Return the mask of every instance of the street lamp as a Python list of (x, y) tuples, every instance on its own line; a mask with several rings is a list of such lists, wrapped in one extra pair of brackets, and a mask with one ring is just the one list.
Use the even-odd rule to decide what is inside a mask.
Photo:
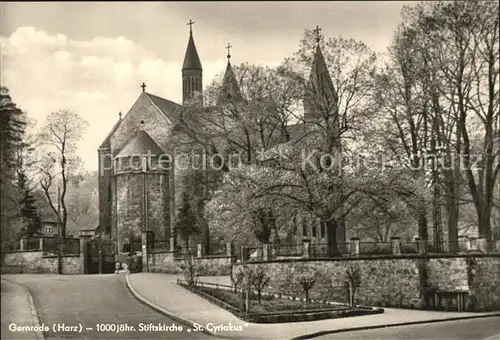
[(430, 161), (433, 190), (432, 208), (433, 214), (433, 231), (435, 252), (443, 252), (443, 236), (442, 223), (441, 202), (440, 174), (441, 161), (445, 151), (445, 147), (438, 142), (437, 145), (435, 140), (432, 140), (430, 148), (423, 148), (423, 153), (424, 159)]

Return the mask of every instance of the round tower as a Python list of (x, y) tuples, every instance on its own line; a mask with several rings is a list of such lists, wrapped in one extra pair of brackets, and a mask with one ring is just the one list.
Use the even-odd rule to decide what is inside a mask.
[(141, 250), (141, 233), (147, 231), (152, 232), (155, 240), (167, 240), (169, 236), (169, 174), (169, 159), (163, 151), (145, 131), (139, 131), (126, 145), (115, 158), (116, 208), (116, 233), (115, 237), (119, 252), (133, 252)]

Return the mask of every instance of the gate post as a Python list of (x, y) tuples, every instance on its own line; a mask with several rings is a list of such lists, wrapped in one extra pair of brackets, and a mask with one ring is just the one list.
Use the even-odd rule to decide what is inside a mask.
[(148, 233), (146, 232), (142, 232), (141, 237), (142, 245), (142, 249), (141, 253), (142, 257), (142, 268), (143, 272), (149, 272), (148, 261)]
[(98, 238), (98, 260), (99, 258), (98, 265), (98, 270), (99, 274), (102, 274), (103, 272), (103, 263), (104, 259), (103, 252), (103, 245), (101, 235), (99, 235)]
[(86, 261), (87, 257), (87, 245), (86, 240), (84, 237), (80, 237), (79, 240), (80, 244), (79, 245), (80, 250), (79, 253), (79, 262), (80, 266), (79, 270), (79, 274), (87, 274), (87, 270), (86, 265), (87, 265)]

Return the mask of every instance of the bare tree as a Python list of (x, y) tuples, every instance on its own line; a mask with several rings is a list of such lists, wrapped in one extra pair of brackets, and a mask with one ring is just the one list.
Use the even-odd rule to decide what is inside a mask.
[(355, 294), (357, 289), (360, 285), (361, 281), (361, 275), (359, 266), (350, 263), (346, 263), (345, 266), (345, 276), (346, 280), (345, 281), (348, 288), (349, 296), (349, 304), (350, 306), (354, 306), (355, 302)]
[(456, 243), (459, 205), (463, 203), (462, 183), (466, 184), (469, 196), (476, 210), (480, 236), (485, 237), (491, 245), (491, 221), (493, 205), (494, 190), (500, 169), (498, 139), (500, 133), (498, 124), (499, 116), (499, 66), (499, 33), (498, 2), (449, 2), (441, 1), (421, 5), (408, 9), (404, 24), (405, 32), (410, 32), (416, 37), (417, 49), (412, 56), (418, 55), (423, 63), (419, 73), (429, 119), (427, 124), (435, 142), (444, 146), (446, 168), (438, 170), (443, 174), (440, 180), (445, 189), (444, 193), (448, 215), (448, 232), (451, 242)]
[(267, 273), (264, 268), (258, 268), (256, 271), (255, 276), (253, 280), (253, 286), (256, 288), (258, 297), (258, 303), (261, 304), (261, 301), (262, 291), (269, 285), (270, 279), (269, 275)]
[[(74, 174), (80, 162), (77, 153), (77, 144), (81, 139), (87, 127), (88, 123), (75, 112), (67, 110), (62, 110), (49, 114), (45, 122), (39, 135), (39, 143), (48, 151), (41, 163), (40, 170), (41, 177), (40, 184), (43, 190), (51, 208), (56, 216), (60, 225), (60, 237), (65, 238), (68, 218), (68, 211), (66, 203), (66, 196), (68, 189), (68, 184)], [(51, 191), (54, 184), (60, 185), (60, 195), (58, 195), (57, 204), (54, 204), (54, 200)]]

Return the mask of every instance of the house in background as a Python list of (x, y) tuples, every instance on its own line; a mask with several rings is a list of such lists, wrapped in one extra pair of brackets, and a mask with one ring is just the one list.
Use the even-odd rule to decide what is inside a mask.
[(58, 224), (56, 221), (52, 220), (42, 220), (41, 225), (41, 235), (44, 237), (56, 237), (58, 233)]

